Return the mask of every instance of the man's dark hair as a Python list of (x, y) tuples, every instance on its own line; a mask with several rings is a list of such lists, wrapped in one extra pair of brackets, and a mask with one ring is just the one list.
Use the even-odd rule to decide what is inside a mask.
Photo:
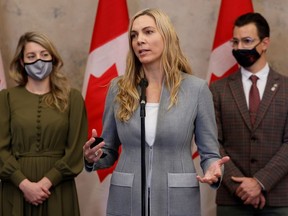
[(261, 40), (265, 38), (270, 36), (270, 28), (268, 23), (266, 19), (259, 13), (254, 13), (250, 12), (242, 15), (237, 18), (234, 23), (234, 27), (241, 27), (248, 24), (253, 23), (255, 24), (258, 32), (258, 35)]

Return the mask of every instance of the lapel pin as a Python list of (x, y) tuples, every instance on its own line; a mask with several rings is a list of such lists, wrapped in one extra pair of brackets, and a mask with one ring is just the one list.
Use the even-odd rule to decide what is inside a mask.
[(275, 91), (278, 86), (278, 84), (276, 83), (272, 85), (274, 86), (271, 88), (271, 91)]

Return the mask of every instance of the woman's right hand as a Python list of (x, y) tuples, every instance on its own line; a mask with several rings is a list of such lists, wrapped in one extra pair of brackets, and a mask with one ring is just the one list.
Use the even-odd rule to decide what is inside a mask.
[(85, 160), (89, 163), (93, 163), (98, 161), (103, 153), (103, 150), (101, 149), (105, 144), (105, 142), (103, 141), (99, 143), (99, 144), (92, 148), (90, 148), (91, 144), (95, 141), (95, 137), (97, 137), (97, 131), (94, 129), (92, 129), (92, 137), (84, 144), (83, 148), (83, 152)]
[(39, 183), (29, 181), (28, 179), (24, 179), (19, 185), (20, 190), (23, 192), (25, 200), (30, 203), (37, 206), (38, 205), (43, 203), (49, 197), (51, 193), (46, 189), (42, 187)]

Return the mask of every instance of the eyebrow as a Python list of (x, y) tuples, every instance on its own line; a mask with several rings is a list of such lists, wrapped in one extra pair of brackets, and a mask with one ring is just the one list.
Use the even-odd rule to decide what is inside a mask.
[(146, 26), (148, 27), (144, 27), (143, 30), (150, 29), (150, 28), (155, 29), (157, 28), (153, 26)]
[[(250, 36), (249, 36), (245, 36), (247, 37), (241, 37), (240, 40), (243, 39), (249, 39), (247, 38), (252, 39), (254, 38)], [(237, 39), (238, 41), (238, 38), (234, 37), (231, 39)]]
[[(31, 51), (33, 52), (28, 52), (25, 54), (34, 54), (39, 52), (37, 50), (37, 52)], [(42, 50), (41, 52), (40, 50), (40, 54), (47, 52), (49, 53), (49, 51), (47, 50)]]
[[(140, 30), (145, 30), (150, 28), (155, 29), (157, 28), (152, 26), (151, 26), (147, 26), (145, 27)], [(131, 32), (137, 32), (137, 31), (132, 29)]]

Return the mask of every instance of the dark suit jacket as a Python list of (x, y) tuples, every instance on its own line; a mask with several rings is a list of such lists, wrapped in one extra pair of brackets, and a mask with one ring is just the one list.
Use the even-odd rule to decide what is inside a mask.
[(281, 75), (270, 69), (263, 97), (260, 104), (255, 123), (254, 129), (250, 122), (249, 113), (243, 89), (240, 70), (226, 78), (222, 79), (211, 84), (210, 88), (212, 92), (215, 108), (218, 130), (219, 142), (221, 146), (221, 154), (230, 156), (232, 160), (225, 165), (225, 171), (222, 186), (218, 189), (216, 201), (217, 205), (231, 205), (243, 203), (234, 193), (239, 184), (232, 181), (230, 176), (238, 176), (255, 177), (265, 186), (266, 205), (271, 206), (288, 206), (288, 122), (288, 78)]

